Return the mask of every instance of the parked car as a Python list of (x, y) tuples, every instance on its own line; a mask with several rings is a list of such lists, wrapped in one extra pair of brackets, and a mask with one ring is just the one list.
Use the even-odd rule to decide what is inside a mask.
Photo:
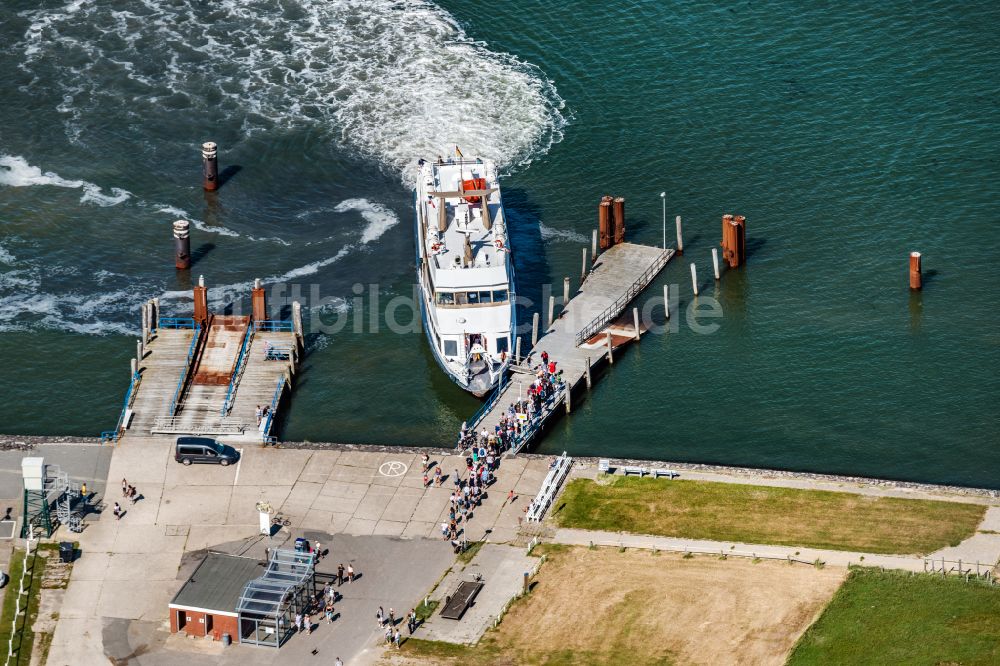
[(199, 437), (177, 437), (175, 452), (175, 460), (186, 465), (194, 463), (214, 463), (226, 466), (239, 461), (239, 454), (233, 447), (226, 445), (211, 438)]

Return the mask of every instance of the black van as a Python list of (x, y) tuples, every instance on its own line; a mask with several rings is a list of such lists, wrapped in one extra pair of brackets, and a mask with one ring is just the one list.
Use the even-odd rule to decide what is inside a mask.
[(233, 447), (223, 444), (211, 438), (197, 437), (178, 437), (176, 443), (175, 460), (186, 465), (194, 463), (216, 463), (225, 466), (238, 461), (240, 455)]

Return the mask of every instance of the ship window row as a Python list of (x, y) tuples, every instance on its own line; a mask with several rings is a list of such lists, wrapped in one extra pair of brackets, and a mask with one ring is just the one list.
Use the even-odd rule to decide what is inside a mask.
[(436, 304), (440, 306), (488, 305), (507, 302), (509, 298), (508, 289), (500, 289), (498, 290), (485, 290), (471, 291), (449, 292), (440, 291), (436, 292)]

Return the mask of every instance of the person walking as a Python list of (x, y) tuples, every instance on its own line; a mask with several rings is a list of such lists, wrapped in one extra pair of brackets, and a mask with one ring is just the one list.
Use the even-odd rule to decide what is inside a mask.
[(113, 513), (116, 518), (116, 520), (120, 520), (122, 513), (121, 507), (118, 502), (114, 502)]
[(334, 666), (344, 666), (344, 662), (338, 657), (337, 657), (334, 662)]
[(122, 480), (122, 496), (125, 497), (127, 496), (128, 486), (127, 480), (124, 477)]
[(132, 505), (136, 504), (138, 494), (136, 489), (134, 486), (130, 486), (129, 491), (129, 498)]
[(322, 556), (322, 547), (320, 541), (314, 541), (314, 548), (315, 562), (319, 562)]
[(294, 623), (296, 632), (301, 632), (302, 628), (303, 617), (301, 613), (296, 613), (294, 617)]
[(325, 613), (326, 619), (328, 624), (332, 624), (333, 621), (334, 611), (335, 610), (332, 601), (328, 601), (325, 607)]
[(81, 486), (80, 497), (86, 499), (88, 496), (87, 486), (85, 482)]
[(396, 621), (395, 623), (394, 610), (391, 606), (388, 615), (389, 622), (391, 626), (395, 627)]
[(380, 606), (376, 613), (376, 618), (379, 628), (383, 628), (385, 625), (383, 608)]
[(410, 611), (408, 616), (408, 620), (407, 624), (409, 635), (413, 635), (416, 625), (416, 614), (415, 608)]
[(401, 634), (399, 630), (397, 629), (394, 633), (394, 639), (395, 647), (397, 650), (400, 648), (401, 642)]
[(307, 611), (304, 615), (303, 619), (305, 627), (305, 633), (310, 636), (312, 632), (312, 620), (309, 612)]
[(347, 568), (348, 578), (348, 583), (353, 583), (355, 579), (355, 572), (352, 564), (349, 564)]
[(337, 573), (338, 587), (343, 585), (344, 579), (344, 566), (341, 562), (338, 566)]

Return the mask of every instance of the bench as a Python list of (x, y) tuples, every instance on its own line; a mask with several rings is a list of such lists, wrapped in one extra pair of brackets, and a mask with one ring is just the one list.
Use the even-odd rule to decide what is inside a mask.
[(664, 468), (655, 468), (650, 470), (650, 474), (657, 478), (661, 476), (666, 476), (672, 479), (679, 476), (679, 473), (673, 470), (668, 469)]
[(647, 468), (635, 466), (623, 466), (623, 472), (625, 476), (632, 474), (637, 475), (641, 477), (648, 473), (646, 469)]
[(609, 473), (610, 467), (610, 459), (600, 459), (598, 463), (598, 471), (605, 474)]

